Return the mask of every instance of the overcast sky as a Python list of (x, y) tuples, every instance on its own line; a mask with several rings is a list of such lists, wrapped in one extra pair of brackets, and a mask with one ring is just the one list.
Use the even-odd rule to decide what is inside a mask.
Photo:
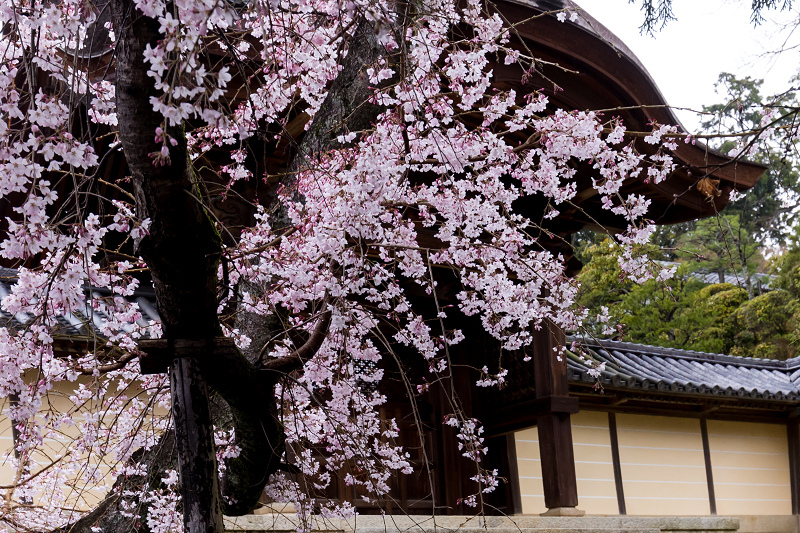
[[(750, 21), (750, 0), (673, 0), (673, 10), (677, 20), (669, 23), (653, 37), (640, 34), (638, 29), (644, 19), (639, 9), (640, 0), (635, 0), (632, 5), (626, 0), (574, 0), (586, 11), (617, 35), (637, 56), (653, 77), (670, 105), (697, 109), (721, 100), (715, 93), (714, 85), (720, 72), (732, 72), (738, 75), (765, 79), (765, 93), (782, 92), (788, 88), (790, 79), (800, 68), (800, 55), (797, 50), (776, 55), (770, 53), (781, 48), (788, 38), (789, 45), (800, 43), (800, 35), (792, 35), (780, 29), (800, 16), (796, 7), (791, 11), (768, 11), (764, 13), (766, 21), (755, 28)], [(678, 115), (688, 129), (694, 129), (698, 123), (697, 116), (691, 113), (678, 111)]]

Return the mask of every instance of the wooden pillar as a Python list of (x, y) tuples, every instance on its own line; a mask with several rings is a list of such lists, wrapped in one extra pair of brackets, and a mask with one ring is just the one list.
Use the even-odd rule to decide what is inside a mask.
[(616, 420), (616, 415), (613, 411), (608, 413), (610, 442), (612, 455), (612, 461), (619, 514), (623, 516), (627, 514), (625, 501), (623, 480), (621, 470), (621, 463), (619, 451), (618, 436)]
[[(439, 495), (440, 501), (436, 502), (437, 507), (447, 509), (443, 514), (462, 515), (474, 513), (476, 509), (465, 505), (464, 498), (478, 492), (478, 484), (469, 478), (476, 474), (477, 468), (475, 461), (464, 457), (458, 447), (457, 429), (445, 426), (441, 432), (441, 443), (439, 453), (439, 464), (443, 467), (439, 469), (441, 488)], [(454, 415), (456, 410), (460, 410), (463, 417), (472, 418), (471, 377), (467, 368), (455, 366), (451, 370), (451, 376), (438, 381), (440, 386), (438, 398), (439, 420)], [(479, 506), (478, 511), (484, 511)]]
[(214, 440), (206, 382), (195, 359), (190, 356), (173, 359), (169, 371), (173, 418), (177, 449), (182, 501), (184, 508), (184, 530), (189, 533), (220, 533), (224, 531), (218, 485), (218, 473)]
[(520, 488), (516, 449), (515, 433), (507, 433), (486, 438), (485, 444), (488, 450), (487, 454), (482, 460), (484, 468), (488, 470), (497, 469), (501, 481), (497, 489), (484, 495), (484, 502), (487, 514), (512, 515), (522, 515), (522, 502)]
[(540, 452), (545, 503), (548, 510), (543, 516), (581, 516), (585, 513), (577, 509), (578, 499), (570, 416), (569, 412), (554, 410), (559, 401), (552, 401), (569, 396), (565, 359), (559, 361), (553, 348), (565, 342), (563, 332), (551, 324), (545, 324), (540, 331), (534, 332), (533, 355), (536, 395), (537, 399), (552, 406), (537, 417)]

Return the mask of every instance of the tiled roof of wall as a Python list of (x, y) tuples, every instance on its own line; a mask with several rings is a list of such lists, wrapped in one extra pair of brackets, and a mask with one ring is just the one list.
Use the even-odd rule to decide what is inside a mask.
[[(784, 361), (732, 356), (606, 340), (582, 340), (582, 349), (598, 362), (605, 362), (606, 366), (599, 379), (601, 384), (615, 387), (689, 394), (718, 395), (775, 400), (800, 400), (800, 356)], [(569, 380), (591, 383), (596, 380), (587, 373), (587, 366), (576, 354), (568, 353), (568, 363)]]
[[(95, 334), (100, 335), (100, 328), (108, 319), (107, 315), (101, 311), (92, 307), (91, 300), (107, 297), (111, 294), (106, 290), (87, 287), (85, 293), (87, 298), (83, 310), (73, 313), (64, 313), (57, 318), (59, 325), (54, 332), (54, 336), (73, 337), (85, 337)], [(142, 316), (137, 325), (146, 326), (152, 321), (161, 321), (156, 309), (154, 291), (144, 289), (136, 292), (129, 300), (138, 303)], [(13, 315), (0, 308), (0, 327), (20, 328), (30, 323), (32, 317), (25, 313), (18, 313)], [(9, 294), (16, 279), (16, 271), (12, 269), (0, 268), (0, 299)], [(128, 331), (132, 330), (134, 326), (129, 326)]]

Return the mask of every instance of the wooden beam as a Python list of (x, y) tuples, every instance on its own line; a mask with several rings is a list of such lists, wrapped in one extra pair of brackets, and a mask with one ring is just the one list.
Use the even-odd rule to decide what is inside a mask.
[(235, 346), (233, 338), (216, 337), (208, 339), (143, 339), (138, 342), (140, 365), (142, 374), (166, 373), (173, 359), (189, 357), (193, 358), (202, 357), (218, 353), (222, 350), (229, 350)]
[(484, 418), (486, 421), (485, 428), (487, 435), (492, 436), (502, 433), (518, 430), (535, 425), (539, 416), (549, 413), (558, 413), (575, 414), (579, 412), (579, 400), (573, 397), (565, 396), (546, 396), (516, 403), (488, 412)]
[(705, 466), (708, 489), (710, 512), (712, 516), (717, 514), (715, 493), (711, 460), (707, 424), (706, 418), (701, 418), (700, 421), (701, 432), (703, 447)]
[[(578, 391), (572, 392), (580, 401), (581, 410), (604, 411), (613, 411), (619, 414), (637, 414), (699, 419), (705, 416), (696, 404), (675, 402), (671, 403), (650, 399), (636, 398), (632, 398), (624, 404), (614, 407), (602, 402), (602, 396), (595, 392), (589, 394)], [(781, 404), (764, 402), (763, 407), (752, 407), (742, 408), (738, 405), (736, 400), (732, 400), (729, 405), (724, 405), (712, 412), (715, 420), (762, 423), (768, 422), (785, 424), (789, 417), (789, 409), (795, 409), (796, 405), (788, 403)]]
[(610, 441), (615, 484), (619, 513), (622, 516), (627, 514), (624, 494), (622, 472), (621, 474), (621, 464), (619, 451), (617, 425), (615, 413), (608, 412)]

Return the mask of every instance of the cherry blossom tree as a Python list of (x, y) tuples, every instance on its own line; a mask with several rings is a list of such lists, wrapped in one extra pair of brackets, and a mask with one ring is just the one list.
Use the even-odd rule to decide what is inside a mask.
[[(2, 490), (1, 528), (32, 530), (99, 530), (127, 520), (153, 531), (222, 531), (222, 514), (249, 513), (263, 493), (294, 503), (302, 515), (315, 509), (309, 491), (281, 471), (287, 462), (320, 489), (347, 463), (357, 465), (345, 479), (371, 498), (387, 494), (391, 476), (411, 471), (408, 454), (394, 443), (397, 423), (379, 417), (381, 378), (381, 361), (396, 356), (395, 345), (415, 354), (430, 374), (425, 381), (407, 383), (411, 397), (450, 371), (449, 347), (464, 340), (465, 332), (445, 327), (449, 315), (475, 316), (506, 351), (530, 344), (532, 330), (547, 324), (577, 330), (586, 317), (575, 304), (576, 283), (565, 275), (564, 259), (538, 244), (538, 226), (516, 210), (519, 199), (542, 194), (556, 207), (576, 195), (574, 162), (589, 162), (605, 207), (629, 220), (628, 231), (620, 235), (622, 267), (637, 280), (660, 274), (634, 248), (648, 239), (647, 198), (618, 194), (624, 180), (662, 181), (672, 171), (676, 128), (657, 125), (645, 141), (657, 147), (648, 155), (638, 153), (621, 122), (589, 112), (552, 109), (545, 94), (491, 90), (493, 63), (518, 64), (522, 73), (534, 68), (535, 58), (512, 43), (513, 30), (489, 3), (478, 0), (347, 0), (112, 0), (100, 4), (84, 0), (4, 1), (0, 96), (0, 192), (9, 209), (0, 254), (15, 269), (12, 290), (2, 298), (2, 310), (19, 317), (17, 327), (0, 328), (0, 392), (10, 399), (3, 412), (15, 425), (15, 447), (7, 459), (17, 474)], [(476, 463), (474, 504), (497, 486), (496, 473), (480, 466), (485, 451), (480, 424), (455, 408), (445, 423), (457, 429), (461, 452)], [(240, 228), (222, 221), (211, 200), (235, 195), (253, 210), (252, 223)], [(58, 345), (60, 324), (79, 316), (95, 326), (65, 353)], [(446, 267), (460, 283), (455, 307), (438, 305), (437, 272)], [(161, 321), (146, 323), (133, 294), (152, 283)], [(354, 509), (346, 502), (321, 508), (324, 514), (347, 517)], [(501, 384), (506, 376), (485, 371), (481, 385)], [(165, 456), (177, 448), (177, 469)], [(70, 400), (68, 409), (56, 405), (58, 395)], [(566, 11), (539, 16), (576, 16)], [(432, 305), (418, 306), (419, 293)]]

